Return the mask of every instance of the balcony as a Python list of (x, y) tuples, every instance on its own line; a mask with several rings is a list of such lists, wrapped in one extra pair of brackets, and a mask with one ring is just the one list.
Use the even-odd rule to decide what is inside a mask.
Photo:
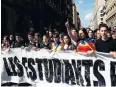
[(106, 20), (107, 20), (115, 14), (116, 14), (116, 7), (114, 8), (108, 12)]

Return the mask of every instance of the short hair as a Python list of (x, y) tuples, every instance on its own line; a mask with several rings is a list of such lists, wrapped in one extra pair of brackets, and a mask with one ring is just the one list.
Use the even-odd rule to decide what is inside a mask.
[(105, 23), (99, 25), (99, 29), (103, 28), (101, 27), (106, 27), (107, 31), (109, 29), (107, 25), (108, 24), (103, 24)]
[(36, 36), (40, 37), (40, 33), (35, 33), (35, 37)]
[(59, 37), (62, 37), (66, 34), (62, 33), (61, 33), (60, 32)]
[(28, 35), (34, 36), (33, 32), (29, 32)]
[(20, 33), (16, 33), (15, 36), (20, 36), (21, 37)]
[(94, 31), (95, 33), (101, 29), (95, 29)]
[(71, 31), (74, 30), (77, 32), (78, 32), (76, 28), (71, 28)]
[(59, 34), (55, 33), (53, 36), (53, 38), (59, 38)]

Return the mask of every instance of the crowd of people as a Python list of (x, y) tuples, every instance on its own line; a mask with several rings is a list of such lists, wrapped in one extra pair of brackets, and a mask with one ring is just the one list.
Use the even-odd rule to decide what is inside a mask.
[(50, 50), (56, 52), (64, 51), (69, 50), (74, 50), (74, 51), (84, 55), (90, 55), (94, 53), (95, 51), (109, 53), (111, 56), (116, 57), (116, 26), (113, 27), (113, 29), (111, 29), (105, 24), (100, 24), (98, 29), (97, 29), (94, 31), (89, 28), (85, 29), (86, 28), (79, 29), (71, 28), (68, 22), (65, 23), (65, 24), (67, 31), (67, 33), (66, 34), (62, 32), (54, 31), (52, 30), (46, 31), (45, 35), (41, 36), (40, 33), (35, 32), (37, 33), (29, 32), (28, 35), (27, 33), (28, 41), (23, 39), (19, 33), (16, 33), (15, 36), (11, 35), (5, 35), (2, 41), (2, 46), (1, 44), (2, 51), (3, 51), (9, 48), (19, 48), (19, 47), (23, 49), (23, 48), (31, 46), (33, 50), (37, 50), (44, 49)]

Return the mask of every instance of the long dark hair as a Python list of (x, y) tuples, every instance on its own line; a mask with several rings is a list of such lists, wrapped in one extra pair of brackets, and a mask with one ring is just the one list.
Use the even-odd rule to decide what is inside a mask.
[(85, 28), (83, 28), (79, 30), (78, 32), (81, 30), (82, 30), (85, 36), (85, 38), (88, 38), (88, 34)]
[(63, 37), (64, 40), (64, 36), (67, 36), (69, 40), (68, 46), (71, 45), (71, 41), (70, 37), (66, 34), (64, 34)]

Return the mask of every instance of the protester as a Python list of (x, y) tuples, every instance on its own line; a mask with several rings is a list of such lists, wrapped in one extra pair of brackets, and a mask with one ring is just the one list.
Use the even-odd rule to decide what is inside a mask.
[(63, 38), (64, 34), (62, 32), (60, 35), (59, 33), (60, 42), (63, 43)]
[(68, 35), (64, 35), (63, 38), (63, 43), (62, 43), (58, 46), (61, 46), (61, 49), (59, 49), (65, 51), (68, 50), (74, 50), (74, 48), (72, 44), (71, 45), (71, 41)]
[(35, 33), (34, 37), (35, 45), (36, 48), (41, 48), (41, 44), (42, 44), (41, 38), (39, 33)]
[(3, 51), (9, 48), (10, 48), (10, 41), (8, 36), (5, 36), (2, 42), (1, 49)]
[(47, 29), (45, 32), (45, 34), (48, 38), (49, 37), (49, 33)]
[(86, 30), (88, 34), (91, 29), (89, 28), (88, 28)]
[(14, 42), (14, 37), (11, 33), (11, 35), (9, 35), (10, 43), (10, 44), (11, 49), (13, 46), (12, 45)]
[(113, 28), (111, 32), (112, 33), (112, 37), (116, 42), (116, 28)]
[(115, 58), (116, 58), (116, 52), (110, 52), (110, 55)]
[(93, 39), (94, 38), (94, 34), (92, 30), (89, 30), (88, 33), (89, 38)]
[(105, 24), (100, 24), (99, 27), (100, 31), (101, 39), (100, 39), (96, 41), (96, 45), (94, 46), (96, 46), (96, 50), (99, 52), (104, 52), (108, 53), (112, 51), (116, 51), (116, 42), (112, 41), (114, 40), (110, 38), (109, 39), (107, 34), (108, 32), (108, 26)]
[(8, 36), (9, 35), (5, 35), (3, 38), (3, 40), (7, 40)]
[[(79, 52), (87, 54), (91, 54), (95, 52), (95, 48), (97, 52), (104, 52), (108, 53), (111, 52), (115, 52), (116, 50), (116, 27), (115, 25), (111, 31), (109, 30), (107, 25), (105, 24), (100, 24), (99, 29), (94, 30), (97, 31), (94, 33), (90, 28), (84, 29), (78, 29), (78, 34), (75, 28), (72, 28), (70, 27), (68, 22), (66, 22), (65, 25), (67, 29), (67, 33), (65, 36), (64, 33), (58, 33), (60, 32), (56, 30), (58, 29), (54, 29), (54, 34), (52, 30), (46, 30), (46, 32), (44, 36), (43, 37), (43, 41), (39, 33), (35, 33), (35, 34), (31, 32), (28, 33), (28, 43), (27, 41), (25, 45), (25, 41), (21, 36), (21, 35), (17, 33), (15, 36), (15, 41), (12, 34), (9, 36), (9, 40), (7, 35), (5, 36), (4, 37), (2, 43), (2, 48), (9, 48), (9, 44), (11, 48), (23, 47), (33, 47), (30, 49), (38, 50), (43, 48), (46, 49), (51, 50), (57, 52), (63, 50), (61, 51), (68, 50), (72, 50), (76, 49), (77, 52)], [(94, 35), (95, 33), (95, 37)]]
[(49, 41), (48, 43), (48, 38), (45, 34), (43, 37), (42, 45), (41, 43), (41, 48), (48, 49), (50, 50), (52, 45)]
[(68, 22), (66, 22), (65, 25), (67, 29), (67, 32), (73, 44), (76, 46), (79, 39), (78, 35), (76, 31), (76, 29), (72, 28), (71, 30)]
[(77, 45), (77, 52), (88, 54), (90, 54), (94, 53), (95, 49), (94, 42), (91, 38), (88, 37), (88, 34), (86, 30), (85, 29), (81, 29), (80, 31), (79, 29), (79, 37), (80, 39)]
[(111, 32), (111, 28), (108, 28), (108, 30), (107, 34), (108, 38), (112, 38)]
[(54, 42), (52, 44), (52, 51), (56, 51), (54, 52), (59, 51), (60, 51), (61, 47), (58, 45), (62, 42), (59, 41), (59, 35), (58, 34), (54, 34), (53, 36), (53, 40)]
[(49, 38), (49, 42), (53, 42), (53, 34), (52, 30), (49, 30), (48, 34)]
[(31, 32), (29, 32), (28, 35), (28, 42), (26, 43), (26, 47), (31, 46), (37, 47), (36, 46), (36, 44), (34, 38), (34, 34)]
[(96, 29), (95, 38), (97, 40), (101, 38), (100, 34), (100, 30), (98, 29)]
[(14, 41), (11, 45), (13, 48), (22, 47), (26, 46), (25, 45), (25, 43), (21, 37), (22, 36), (18, 33), (16, 33), (15, 37), (16, 41)]

